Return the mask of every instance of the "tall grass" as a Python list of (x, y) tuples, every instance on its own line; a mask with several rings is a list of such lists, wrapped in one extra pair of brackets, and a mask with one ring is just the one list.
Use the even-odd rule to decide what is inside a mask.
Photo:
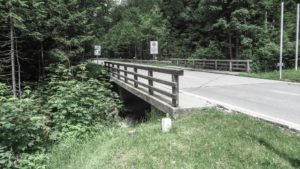
[(210, 109), (201, 112), (197, 112), (186, 117), (173, 121), (173, 127), (170, 133), (163, 134), (161, 131), (161, 123), (159, 119), (152, 119), (151, 122), (145, 123), (135, 127), (137, 134), (132, 137), (126, 133), (131, 129), (117, 129), (119, 128), (108, 129), (96, 136), (93, 140), (84, 142), (70, 142), (59, 146), (53, 151), (51, 159), (50, 168), (55, 169), (119, 169), (126, 168), (131, 169), (135, 168), (139, 169), (150, 168), (160, 169), (218, 168), (300, 168), (300, 136), (284, 130), (274, 125), (239, 114), (232, 114), (221, 112), (215, 109)]

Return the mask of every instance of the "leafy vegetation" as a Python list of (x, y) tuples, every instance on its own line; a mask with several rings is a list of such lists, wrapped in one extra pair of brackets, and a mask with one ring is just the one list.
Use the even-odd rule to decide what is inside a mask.
[[(270, 72), (256, 72), (248, 74), (240, 74), (243, 76), (258, 78), (265, 79), (278, 80), (279, 78), (279, 71), (274, 71)], [(293, 69), (284, 69), (282, 73), (283, 79), (282, 79), (283, 81), (296, 82), (300, 82), (300, 72)]]
[[(105, 57), (114, 57), (148, 59), (152, 58), (149, 54), (149, 40), (158, 40), (160, 45), (160, 59), (173, 57), (184, 58), (230, 59), (252, 59), (254, 62), (254, 70), (274, 70), (278, 61), (279, 52), (280, 0), (269, 0), (261, 1), (257, 0), (239, 1), (221, 1), (199, 0), (190, 1), (174, 0), (138, 0), (127, 0), (115, 8), (112, 20), (112, 27), (106, 35), (103, 44), (105, 49), (111, 52)], [(296, 1), (289, 0), (285, 0), (285, 16), (284, 63), (289, 67), (294, 66), (294, 56), (296, 23)], [(156, 31), (152, 31), (145, 27), (150, 27)]]
[[(121, 104), (117, 95), (110, 90), (110, 85), (106, 82), (86, 77), (86, 67), (85, 63), (75, 67), (71, 70), (67, 69), (62, 65), (53, 66), (50, 70), (48, 83), (33, 90), (28, 87), (24, 87), (22, 98), (18, 99), (9, 97), (8, 87), (1, 83), (0, 88), (1, 95), (0, 100), (1, 105), (0, 110), (0, 168), (45, 168), (48, 157), (47, 153), (53, 144), (70, 137), (79, 139), (84, 137), (90, 133), (101, 130), (105, 126), (114, 126), (118, 119), (118, 114)], [(50, 71), (55, 70), (55, 72)]]
[[(0, 32), (0, 80), (6, 82), (8, 77), (12, 87), (18, 89), (18, 79), (33, 81), (42, 80), (45, 76), (45, 68), (54, 63), (62, 63), (70, 67), (85, 59), (93, 57), (93, 45), (102, 44), (102, 57), (150, 59), (149, 40), (158, 40), (160, 48), (160, 59), (173, 57), (186, 58), (248, 59), (254, 60), (254, 70), (275, 70), (279, 51), (280, 0), (217, 1), (201, 0), (188, 1), (176, 0), (123, 0), (120, 4), (113, 0), (68, 1), (58, 0), (47, 3), (41, 0), (9, 0), (0, 2), (1, 22)], [(284, 61), (286, 66), (290, 67), (294, 65), (295, 32), (296, 24), (296, 2), (292, 0), (285, 0), (285, 18)], [(17, 69), (12, 74), (10, 73), (13, 67)]]
[[(86, 151), (77, 142), (86, 144), (87, 152), (90, 156), (93, 148), (98, 151), (103, 148), (99, 161), (116, 168), (132, 166), (162, 168), (160, 161), (166, 163), (170, 169), (172, 165), (168, 163), (173, 157), (178, 167), (190, 168), (195, 167), (243, 167), (239, 161), (245, 162), (246, 166), (252, 163), (260, 167), (276, 167), (289, 168), (299, 166), (295, 150), (278, 142), (269, 143), (262, 139), (290, 141), (292, 146), (299, 146), (294, 141), (299, 139), (281, 132), (273, 127), (257, 123), (262, 135), (255, 134), (254, 126), (255, 122), (239, 116), (223, 116), (213, 110), (212, 116), (206, 116), (207, 113), (176, 121), (182, 126), (176, 128), (173, 132), (163, 137), (158, 134), (158, 125), (154, 123), (142, 125), (138, 128), (143, 134), (137, 136), (137, 147), (132, 147), (134, 139), (126, 137), (122, 129), (106, 129), (118, 123), (118, 111), (122, 104), (108, 82), (106, 70), (93, 64), (81, 64), (87, 59), (93, 57), (93, 48), (95, 44), (102, 46), (102, 57), (113, 58), (125, 58), (150, 59), (149, 41), (154, 40), (159, 41), (160, 52), (159, 59), (167, 59), (172, 57), (189, 58), (252, 59), (254, 70), (274, 70), (277, 62), (279, 44), (280, 0), (217, 1), (205, 0), (184, 1), (180, 0), (123, 0), (119, 3), (115, 0), (54, 0), (50, 1), (36, 0), (5, 0), (0, 2), (0, 155), (0, 168), (9, 169), (46, 168), (49, 158), (48, 154), (54, 145), (63, 141), (61, 148), (66, 158), (60, 157), (60, 150), (52, 159), (51, 165), (61, 167), (68, 162), (68, 157), (75, 160), (74, 168), (83, 166), (83, 162), (73, 155), (76, 147), (79, 153)], [(296, 2), (292, 0), (286, 0), (284, 52), (284, 62), (287, 67), (293, 67)], [(97, 131), (101, 133), (94, 141), (100, 141), (99, 147), (94, 147), (84, 141)], [(287, 80), (299, 82), (299, 74), (291, 71), (285, 71), (284, 76)], [(196, 136), (197, 143), (178, 137), (187, 135), (184, 126), (193, 128), (190, 132), (191, 136)], [(151, 157), (145, 162), (128, 153), (137, 153), (137, 148), (144, 150), (140, 155)], [(276, 72), (271, 73), (250, 74), (250, 76), (274, 79)], [(105, 153), (117, 154), (117, 145), (122, 145), (121, 155), (114, 159)], [(202, 147), (191, 152), (179, 148), (185, 145)], [(228, 130), (219, 124), (215, 116), (228, 122)], [(171, 153), (171, 157), (161, 156), (162, 151), (157, 151), (156, 147)], [(249, 127), (256, 138), (251, 138), (242, 126)], [(238, 147), (234, 147), (232, 151), (227, 149), (233, 147), (231, 138), (236, 138)], [(201, 125), (199, 129), (195, 129), (194, 123), (189, 124), (186, 120), (192, 120)], [(212, 158), (200, 152), (210, 153), (218, 162), (212, 164)], [(175, 142), (175, 149), (171, 143), (166, 147), (167, 138)], [(246, 123), (241, 126), (236, 123), (235, 118)], [(81, 159), (88, 161), (94, 159), (87, 156)], [(247, 149), (242, 151), (240, 143)], [(198, 163), (197, 159), (203, 159), (203, 163)], [(113, 160), (125, 163), (115, 164)], [(271, 135), (268, 131), (273, 131), (276, 135)], [(150, 147), (146, 151), (144, 144)], [(258, 151), (250, 153), (253, 148)], [(222, 136), (224, 143), (220, 142)], [(74, 143), (67, 140), (75, 140)], [(194, 156), (182, 156), (186, 154)], [(201, 139), (197, 140), (199, 134)]]
[(50, 168), (57, 169), (80, 169), (103, 168), (160, 168), (164, 169), (185, 168), (277, 168), (300, 168), (300, 163), (299, 159), (300, 149), (296, 148), (300, 146), (300, 137), (293, 133), (287, 132), (276, 126), (239, 114), (221, 112), (215, 109), (208, 109), (173, 121), (173, 127), (170, 133), (164, 134), (161, 131), (161, 123), (159, 119), (153, 119), (149, 122), (136, 126), (136, 135), (132, 137), (126, 133), (134, 128), (124, 129), (119, 129), (113, 128), (100, 133), (91, 141), (81, 142), (77, 143), (71, 140), (58, 146), (52, 153), (50, 161)]

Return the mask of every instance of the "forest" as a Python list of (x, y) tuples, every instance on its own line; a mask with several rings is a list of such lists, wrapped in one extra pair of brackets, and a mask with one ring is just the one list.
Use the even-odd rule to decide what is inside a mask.
[[(258, 71), (264, 71), (275, 70), (279, 59), (280, 19), (280, 0), (128, 0), (117, 1), (112, 0), (0, 0), (0, 168), (46, 168), (49, 152), (53, 146), (68, 137), (83, 139), (89, 134), (104, 127), (114, 127), (118, 119), (118, 113), (122, 108), (122, 104), (116, 93), (112, 91), (111, 86), (105, 77), (105, 70), (89, 63), (89, 59), (94, 58), (94, 45), (102, 45), (102, 57), (106, 58), (143, 59), (151, 59), (149, 48), (149, 42), (156, 39), (159, 43), (159, 60), (165, 60), (172, 58), (231, 59), (253, 59), (253, 70)], [(296, 7), (297, 0), (285, 0), (284, 64), (288, 67), (293, 67), (295, 61)]]

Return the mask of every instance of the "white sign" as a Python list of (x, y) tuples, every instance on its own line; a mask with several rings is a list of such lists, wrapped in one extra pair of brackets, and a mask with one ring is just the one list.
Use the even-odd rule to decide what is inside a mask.
[(97, 56), (101, 56), (101, 46), (100, 45), (96, 45), (94, 51), (94, 55)]
[(277, 65), (275, 66), (280, 67), (285, 67), (285, 64), (283, 63), (277, 63)]
[(158, 54), (158, 41), (150, 41), (150, 54), (154, 55)]

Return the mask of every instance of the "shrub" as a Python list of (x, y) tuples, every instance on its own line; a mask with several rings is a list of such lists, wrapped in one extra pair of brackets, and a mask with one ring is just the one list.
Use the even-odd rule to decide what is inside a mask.
[(118, 114), (118, 107), (119, 107), (117, 95), (110, 90), (105, 88), (100, 82), (96, 80), (90, 79), (89, 81), (81, 82), (76, 80), (64, 81), (52, 81), (47, 88), (46, 92), (48, 96), (44, 107), (47, 111), (47, 115), (50, 117), (51, 125), (54, 129), (56, 131), (68, 130), (72, 126), (80, 125), (85, 126), (92, 126), (98, 123), (109, 125), (115, 122)]
[(49, 159), (49, 155), (47, 154), (40, 153), (36, 153), (34, 154), (22, 154), (19, 161), (16, 163), (15, 168), (20, 169), (45, 169), (47, 168), (47, 164)]
[(39, 105), (37, 105), (35, 100), (27, 98), (23, 99), (7, 99), (5, 102), (1, 103), (0, 112), (0, 144), (5, 145), (8, 149), (12, 149), (16, 153), (29, 152), (41, 149), (41, 146), (44, 142), (46, 135), (45, 129), (46, 117), (39, 114)]
[(85, 139), (97, 131), (102, 131), (105, 126), (112, 126), (118, 119), (118, 111), (121, 105), (120, 101), (116, 93), (111, 91), (109, 83), (87, 77), (86, 64), (82, 64), (71, 69), (67, 69), (62, 64), (47, 70), (53, 74), (48, 77), (48, 83), (33, 92), (28, 86), (23, 89), (23, 94), (21, 99), (14, 99), (10, 97), (9, 88), (4, 84), (0, 83), (0, 168), (7, 169), (28, 168), (38, 168), (42, 169), (46, 168), (46, 163), (49, 157), (44, 153), (49, 151), (52, 141), (60, 141), (69, 137), (80, 139)]
[(51, 136), (51, 140), (59, 140), (64, 133), (76, 130), (76, 129), (81, 130), (98, 124), (107, 125), (111, 125), (116, 122), (118, 115), (118, 110), (121, 104), (117, 95), (109, 89), (107, 84), (94, 79), (90, 79), (86, 77), (84, 71), (86, 70), (85, 66), (79, 65), (79, 67), (74, 69), (76, 73), (71, 77), (64, 77), (58, 76), (52, 77), (44, 92), (44, 96), (46, 97), (44, 106), (45, 113), (50, 119), (51, 123), (50, 125), (54, 132)]
[(0, 82), (0, 103), (4, 101), (4, 99), (8, 97), (9, 93), (9, 89), (8, 86)]
[(91, 78), (100, 80), (101, 82), (105, 82), (107, 79), (107, 70), (103, 67), (93, 63), (90, 63), (86, 65), (87, 75), (88, 78)]
[(12, 168), (14, 165), (15, 157), (12, 152), (12, 151), (7, 150), (7, 148), (0, 145), (0, 168), (3, 169)]

